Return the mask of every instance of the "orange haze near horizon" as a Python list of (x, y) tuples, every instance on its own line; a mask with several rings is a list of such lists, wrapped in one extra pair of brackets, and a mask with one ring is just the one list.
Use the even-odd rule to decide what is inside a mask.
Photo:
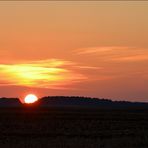
[(0, 97), (19, 97), (29, 93), (35, 93), (40, 97), (50, 95), (85, 96), (105, 98), (110, 98), (114, 100), (145, 101), (148, 101), (148, 95), (147, 91), (148, 85), (148, 15), (148, 1), (125, 1), (127, 2), (119, 1), (79, 1), (23, 1), (0, 1), (0, 19), (1, 17), (0, 29)]

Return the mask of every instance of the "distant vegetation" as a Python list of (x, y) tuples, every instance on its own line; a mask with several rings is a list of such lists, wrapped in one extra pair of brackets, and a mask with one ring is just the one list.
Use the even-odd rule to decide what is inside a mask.
[(4, 98), (0, 98), (0, 107), (17, 107), (22, 105), (22, 104), (19, 100), (18, 98), (8, 98), (2, 97)]
[(39, 100), (39, 104), (42, 106), (73, 106), (90, 107), (106, 107), (117, 108), (134, 107), (141, 107), (148, 108), (148, 103), (137, 102), (121, 101), (113, 101), (109, 99), (107, 99), (101, 98), (103, 99), (98, 98), (94, 98), (79, 96), (46, 96)]
[[(117, 108), (133, 107), (137, 107), (148, 108), (148, 103), (137, 102), (121, 101), (114, 101), (107, 99), (92, 98), (88, 97), (76, 96), (48, 96), (41, 98), (36, 104), (37, 106), (44, 107), (58, 106), (59, 107), (100, 107)], [(22, 106), (22, 104), (19, 99), (15, 98), (0, 98), (0, 107), (13, 107)]]

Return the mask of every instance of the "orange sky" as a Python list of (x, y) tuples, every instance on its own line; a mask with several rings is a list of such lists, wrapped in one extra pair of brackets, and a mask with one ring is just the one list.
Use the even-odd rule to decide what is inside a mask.
[(134, 2), (108, 1), (103, 2), (99, 1), (83, 1), (79, 2), (75, 1), (62, 1), (43, 1), (45, 2), (35, 1), (30, 2), (26, 1), (9, 1), (5, 2), (1, 1), (0, 4), (0, 85), (0, 96), (10, 97), (21, 97), (28, 93), (35, 93), (40, 97), (48, 95), (72, 95), (110, 98), (116, 100), (147, 101), (148, 97), (148, 39), (148, 2), (146, 1), (141, 2), (135, 1)]

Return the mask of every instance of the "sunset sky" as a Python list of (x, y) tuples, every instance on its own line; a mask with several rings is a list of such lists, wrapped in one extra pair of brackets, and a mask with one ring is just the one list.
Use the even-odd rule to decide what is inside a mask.
[(74, 1), (31, 1), (33, 2), (25, 1), (7, 1), (5, 2), (1, 1), (0, 4), (0, 97), (16, 97), (23, 98), (23, 96), (29, 93), (34, 93), (40, 97), (49, 95), (84, 96), (107, 98), (115, 100), (144, 101), (148, 101), (148, 1), (132, 1), (128, 2), (116, 1), (92, 1), (80, 1), (82, 2)]

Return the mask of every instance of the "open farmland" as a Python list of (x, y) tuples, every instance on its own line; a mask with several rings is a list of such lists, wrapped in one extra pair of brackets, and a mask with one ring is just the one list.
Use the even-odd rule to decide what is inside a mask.
[(78, 147), (91, 148), (140, 148), (148, 148), (148, 110), (136, 109), (127, 109), (117, 110), (109, 109), (73, 108), (41, 108), (22, 107), (18, 108), (0, 108), (0, 147), (23, 148), (35, 147), (38, 148), (42, 147), (63, 148), (74, 148)]

